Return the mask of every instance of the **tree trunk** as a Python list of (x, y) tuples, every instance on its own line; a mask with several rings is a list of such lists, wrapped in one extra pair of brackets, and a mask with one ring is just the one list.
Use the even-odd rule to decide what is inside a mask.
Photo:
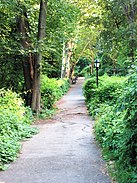
[(65, 52), (66, 46), (65, 48), (65, 43), (63, 41), (63, 51), (62, 62), (61, 75), (62, 80), (65, 76), (65, 72), (66, 68), (65, 70), (66, 64), (66, 56)]
[(135, 37), (135, 33), (134, 33), (136, 29), (135, 26), (135, 17), (136, 13), (135, 13), (137, 9), (136, 8), (136, 4), (134, 3), (137, 3), (133, 0), (130, 0), (128, 4), (124, 6), (124, 8), (125, 14), (128, 20), (129, 25), (129, 29), (131, 33), (130, 34), (129, 41), (130, 51), (129, 55), (131, 58), (132, 62), (134, 62), (135, 58), (135, 52), (136, 44), (135, 39), (136, 41)]
[(73, 63), (70, 68), (69, 77), (70, 80), (72, 77), (72, 76), (74, 69), (75, 65)]
[(131, 1), (131, 26), (130, 26), (132, 31), (131, 36), (131, 40), (130, 44), (131, 48), (131, 58), (133, 63), (135, 59), (135, 48), (136, 50), (135, 45), (135, 36), (136, 38), (134, 31), (135, 33), (135, 11), (134, 6), (132, 0)]
[[(25, 84), (25, 89), (27, 94), (25, 94), (26, 105), (31, 105), (32, 91), (31, 92), (32, 87), (33, 71), (33, 65), (32, 67), (33, 63), (32, 55), (31, 53), (29, 54), (26, 53), (22, 60), (23, 60), (22, 63), (24, 76)], [(27, 15), (25, 7), (22, 7), (23, 11), (23, 13), (17, 17), (17, 29), (19, 33), (21, 38), (20, 39), (21, 44), (25, 51), (27, 51), (31, 46), (30, 41), (28, 35), (29, 29), (29, 25), (27, 17)]]
[(29, 106), (31, 105), (32, 95), (32, 83), (31, 70), (33, 70), (32, 66), (31, 68), (31, 64), (28, 59), (27, 57), (25, 61), (25, 58), (22, 64), (23, 66), (23, 70), (25, 83), (26, 93), (27, 91), (25, 99), (26, 101), (26, 105)]
[[(31, 106), (32, 110), (36, 112), (37, 116), (39, 114), (40, 110), (40, 102), (41, 98), (40, 87), (40, 68), (42, 57), (42, 56), (41, 52), (39, 52), (35, 55), (34, 64), (34, 75), (32, 91), (32, 101)], [(47, 4), (47, 0), (41, 0), (40, 5), (39, 21), (38, 30), (38, 43), (42, 41), (43, 40), (45, 36), (46, 26), (46, 18)], [(38, 46), (40, 46), (39, 44)]]

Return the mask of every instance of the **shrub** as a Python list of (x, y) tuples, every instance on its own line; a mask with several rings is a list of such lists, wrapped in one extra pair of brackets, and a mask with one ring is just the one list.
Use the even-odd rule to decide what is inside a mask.
[(68, 91), (69, 85), (69, 83), (67, 79), (58, 79), (60, 80), (54, 79), (50, 79), (46, 76), (42, 76), (41, 92), (42, 98), (43, 109), (45, 110), (49, 109), (48, 110), (53, 108), (54, 104), (64, 93)]
[[(96, 138), (99, 142), (103, 150), (103, 153), (106, 160), (113, 162), (113, 167), (115, 170), (115, 175), (119, 183), (133, 183), (137, 182), (137, 74), (136, 72), (123, 83), (124, 79), (123, 78), (120, 82), (120, 78), (114, 77), (117, 82), (112, 81), (113, 86), (108, 82), (109, 78), (104, 81), (104, 79), (100, 78), (100, 84), (99, 88), (95, 88), (91, 83), (92, 88), (87, 89), (92, 93), (88, 94), (87, 91), (84, 92), (86, 97), (89, 97), (87, 101), (89, 108), (90, 114), (95, 115), (99, 115), (95, 124), (95, 130)], [(88, 85), (90, 85), (90, 81), (87, 81)], [(102, 81), (106, 84), (103, 86)], [(84, 86), (85, 90), (87, 86)]]
[(97, 115), (101, 109), (102, 104), (105, 105), (107, 105), (108, 103), (109, 106), (114, 104), (119, 96), (122, 90), (122, 89), (125, 79), (124, 77), (118, 77), (114, 76), (110, 77), (106, 75), (105, 75), (99, 78), (99, 87), (96, 86), (96, 80), (95, 78), (91, 78), (86, 81), (83, 87), (84, 93), (89, 110), (89, 113), (93, 116)]
[(85, 66), (87, 67), (84, 67), (82, 71), (79, 73), (79, 77), (80, 76), (87, 78), (91, 77), (92, 73), (91, 72), (91, 67), (89, 66)]
[(57, 79), (58, 86), (60, 90), (62, 96), (63, 95), (68, 91), (68, 90), (70, 86), (69, 81), (68, 79), (59, 79), (58, 81)]
[(2, 89), (0, 91), (0, 169), (4, 169), (4, 164), (9, 162), (15, 160), (16, 157), (21, 147), (19, 141), (22, 139), (30, 137), (34, 134), (38, 131), (34, 128), (30, 127), (30, 125), (32, 121), (32, 114), (30, 109), (25, 107), (24, 108), (24, 103), (22, 99), (15, 93), (10, 90), (4, 91), (6, 90)]

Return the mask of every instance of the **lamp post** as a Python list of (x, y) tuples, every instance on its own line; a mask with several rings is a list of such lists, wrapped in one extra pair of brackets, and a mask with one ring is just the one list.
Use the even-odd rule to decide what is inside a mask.
[(94, 62), (96, 70), (96, 82), (98, 88), (98, 72), (100, 61), (99, 60), (95, 60)]

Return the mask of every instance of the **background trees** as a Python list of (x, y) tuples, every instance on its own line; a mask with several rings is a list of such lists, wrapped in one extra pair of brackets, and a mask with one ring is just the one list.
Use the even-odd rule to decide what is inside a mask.
[(122, 1), (124, 0), (118, 1), (115, 0), (111, 1), (106, 1), (100, 0), (97, 2), (101, 9), (101, 16), (100, 23), (102, 24), (102, 28), (98, 41), (98, 45), (99, 55), (102, 61), (102, 67), (103, 71), (106, 67), (110, 68), (111, 72), (110, 74), (114, 73), (126, 74), (128, 71), (128, 67), (131, 67), (133, 61), (134, 62), (135, 61), (135, 57), (137, 49), (136, 50), (137, 45), (136, 38), (137, 34), (136, 29), (137, 24), (136, 20), (137, 14), (137, 2), (133, 0), (129, 1)]
[[(98, 57), (101, 61), (101, 67), (100, 74), (107, 73), (111, 75), (116, 74), (125, 75), (130, 67), (132, 67), (133, 61), (135, 65), (137, 49), (136, 50), (137, 44), (136, 40), (137, 32), (137, 2), (133, 0), (128, 1), (120, 0), (122, 1), (112, 0), (102, 0), (94, 1), (84, 0), (76, 1), (78, 0), (73, 0), (73, 4), (74, 3), (81, 9), (80, 28), (80, 35), (78, 40), (84, 44), (87, 39), (89, 41), (88, 46), (85, 47), (83, 56), (87, 57), (89, 56), (94, 58)], [(92, 49), (92, 53), (88, 52), (89, 48)], [(83, 45), (80, 43), (77, 50)], [(82, 41), (82, 36), (84, 38)]]

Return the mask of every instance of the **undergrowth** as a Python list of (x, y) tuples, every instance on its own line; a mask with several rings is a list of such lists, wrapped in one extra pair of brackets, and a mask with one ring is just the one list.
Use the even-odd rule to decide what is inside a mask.
[(32, 122), (32, 114), (31, 110), (27, 107), (24, 106), (24, 101), (15, 93), (10, 90), (6, 90), (2, 89), (0, 91), (0, 170), (4, 170), (6, 166), (4, 165), (11, 162), (15, 160), (19, 151), (21, 147), (20, 140), (31, 137), (33, 135), (37, 133), (37, 129), (31, 127), (30, 125)]
[(102, 149), (104, 157), (111, 165), (113, 174), (119, 183), (137, 183), (137, 71), (128, 78), (120, 77), (110, 77), (106, 76), (100, 77), (99, 82), (99, 86), (97, 89), (95, 82), (95, 78), (92, 78), (86, 81), (84, 87), (84, 93), (90, 114), (96, 119), (95, 128), (96, 139), (98, 140)]
[(55, 105), (54, 105), (56, 101), (60, 99), (68, 90), (70, 86), (68, 79), (58, 79), (60, 80), (54, 79), (48, 78), (48, 77), (43, 75), (42, 77), (41, 88), (41, 97), (42, 101), (41, 99), (42, 107), (42, 114), (41, 112), (40, 117), (44, 118), (48, 116), (50, 116), (54, 113), (55, 109)]

